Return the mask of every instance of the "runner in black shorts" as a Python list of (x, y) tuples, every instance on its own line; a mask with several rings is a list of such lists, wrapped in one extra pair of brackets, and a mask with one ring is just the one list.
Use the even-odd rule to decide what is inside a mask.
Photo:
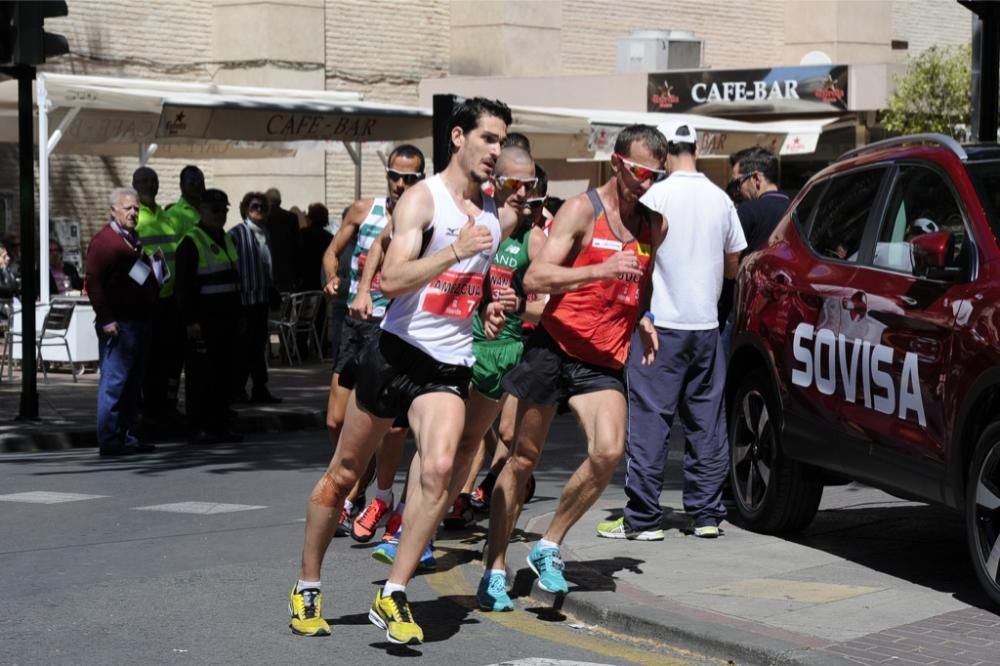
[[(389, 300), (380, 292), (378, 270), (384, 251), (383, 232), (390, 222), (396, 203), (405, 191), (423, 179), (425, 164), (423, 153), (412, 145), (405, 144), (396, 147), (389, 155), (386, 174), (387, 196), (356, 201), (350, 208), (324, 257), (324, 269), (331, 278), (323, 290), (328, 293), (336, 293), (338, 258), (355, 234), (357, 238), (351, 259), (348, 298), (349, 317), (344, 321), (339, 352), (334, 368), (328, 402), (327, 423), (331, 444), (336, 445), (343, 422), (349, 394), (356, 382), (358, 358), (366, 343), (375, 337)], [(405, 423), (396, 423), (380, 444), (378, 453), (347, 497), (336, 532), (337, 536), (351, 535), (356, 541), (367, 542), (374, 535), (377, 524), (394, 510), (392, 486), (402, 455), (406, 434)], [(378, 466), (376, 495), (363, 509), (354, 503), (364, 504), (364, 490), (376, 474), (376, 462)]]

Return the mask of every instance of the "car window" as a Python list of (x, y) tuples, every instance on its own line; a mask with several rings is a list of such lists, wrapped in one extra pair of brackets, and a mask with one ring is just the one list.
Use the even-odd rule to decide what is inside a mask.
[(819, 199), (828, 182), (825, 181), (814, 184), (798, 203), (797, 203), (792, 211), (792, 218), (797, 227), (801, 229), (807, 228), (812, 213)]
[(880, 167), (840, 175), (833, 178), (817, 207), (817, 211), (809, 233), (809, 241), (814, 250), (822, 256), (847, 261), (857, 261), (858, 255), (868, 216), (875, 203), (881, 181), (887, 169)]
[(945, 179), (935, 170), (920, 165), (905, 165), (901, 169), (892, 191), (873, 257), (873, 263), (877, 266), (913, 274), (910, 239), (925, 233), (947, 231), (951, 233), (955, 242), (955, 248), (950, 261), (952, 267), (959, 267), (966, 238), (965, 227), (960, 207)]

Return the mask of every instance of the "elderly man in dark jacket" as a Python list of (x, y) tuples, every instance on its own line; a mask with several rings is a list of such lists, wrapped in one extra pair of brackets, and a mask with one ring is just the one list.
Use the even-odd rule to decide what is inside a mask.
[(100, 347), (100, 374), (97, 411), (97, 433), (100, 455), (113, 456), (152, 451), (154, 446), (140, 444), (132, 429), (136, 421), (151, 332), (151, 316), (158, 295), (163, 266), (154, 263), (143, 253), (135, 228), (139, 210), (137, 193), (132, 189), (118, 188), (111, 193), (111, 221), (91, 239), (87, 256), (87, 292), (96, 315), (96, 326)]

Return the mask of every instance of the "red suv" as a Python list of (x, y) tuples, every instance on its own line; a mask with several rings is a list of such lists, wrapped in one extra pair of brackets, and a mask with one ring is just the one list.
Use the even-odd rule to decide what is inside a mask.
[(992, 600), (1000, 605), (1000, 148), (996, 144), (963, 146), (942, 135), (919, 135), (886, 140), (852, 151), (811, 179), (796, 198), (764, 249), (747, 258), (737, 279), (736, 318), (727, 389), (732, 490), (740, 516), (752, 529), (776, 533), (804, 528), (816, 513), (824, 485), (855, 479), (905, 498), (947, 505), (964, 512), (968, 544), (977, 576)]

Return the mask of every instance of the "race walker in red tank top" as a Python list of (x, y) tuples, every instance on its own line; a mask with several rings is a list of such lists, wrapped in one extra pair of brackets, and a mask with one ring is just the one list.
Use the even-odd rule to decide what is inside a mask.
[(640, 265), (641, 275), (637, 277), (620, 276), (615, 279), (589, 283), (574, 291), (551, 296), (542, 316), (541, 324), (566, 354), (585, 363), (616, 369), (622, 368), (626, 362), (632, 333), (640, 315), (640, 298), (651, 276), (651, 258), (650, 253), (652, 230), (649, 224), (641, 223), (638, 238), (620, 239), (610, 227), (605, 209), (596, 191), (591, 189), (587, 194), (594, 208), (595, 220), (590, 243), (580, 251), (572, 263), (572, 267), (600, 264), (619, 251), (634, 250)]

